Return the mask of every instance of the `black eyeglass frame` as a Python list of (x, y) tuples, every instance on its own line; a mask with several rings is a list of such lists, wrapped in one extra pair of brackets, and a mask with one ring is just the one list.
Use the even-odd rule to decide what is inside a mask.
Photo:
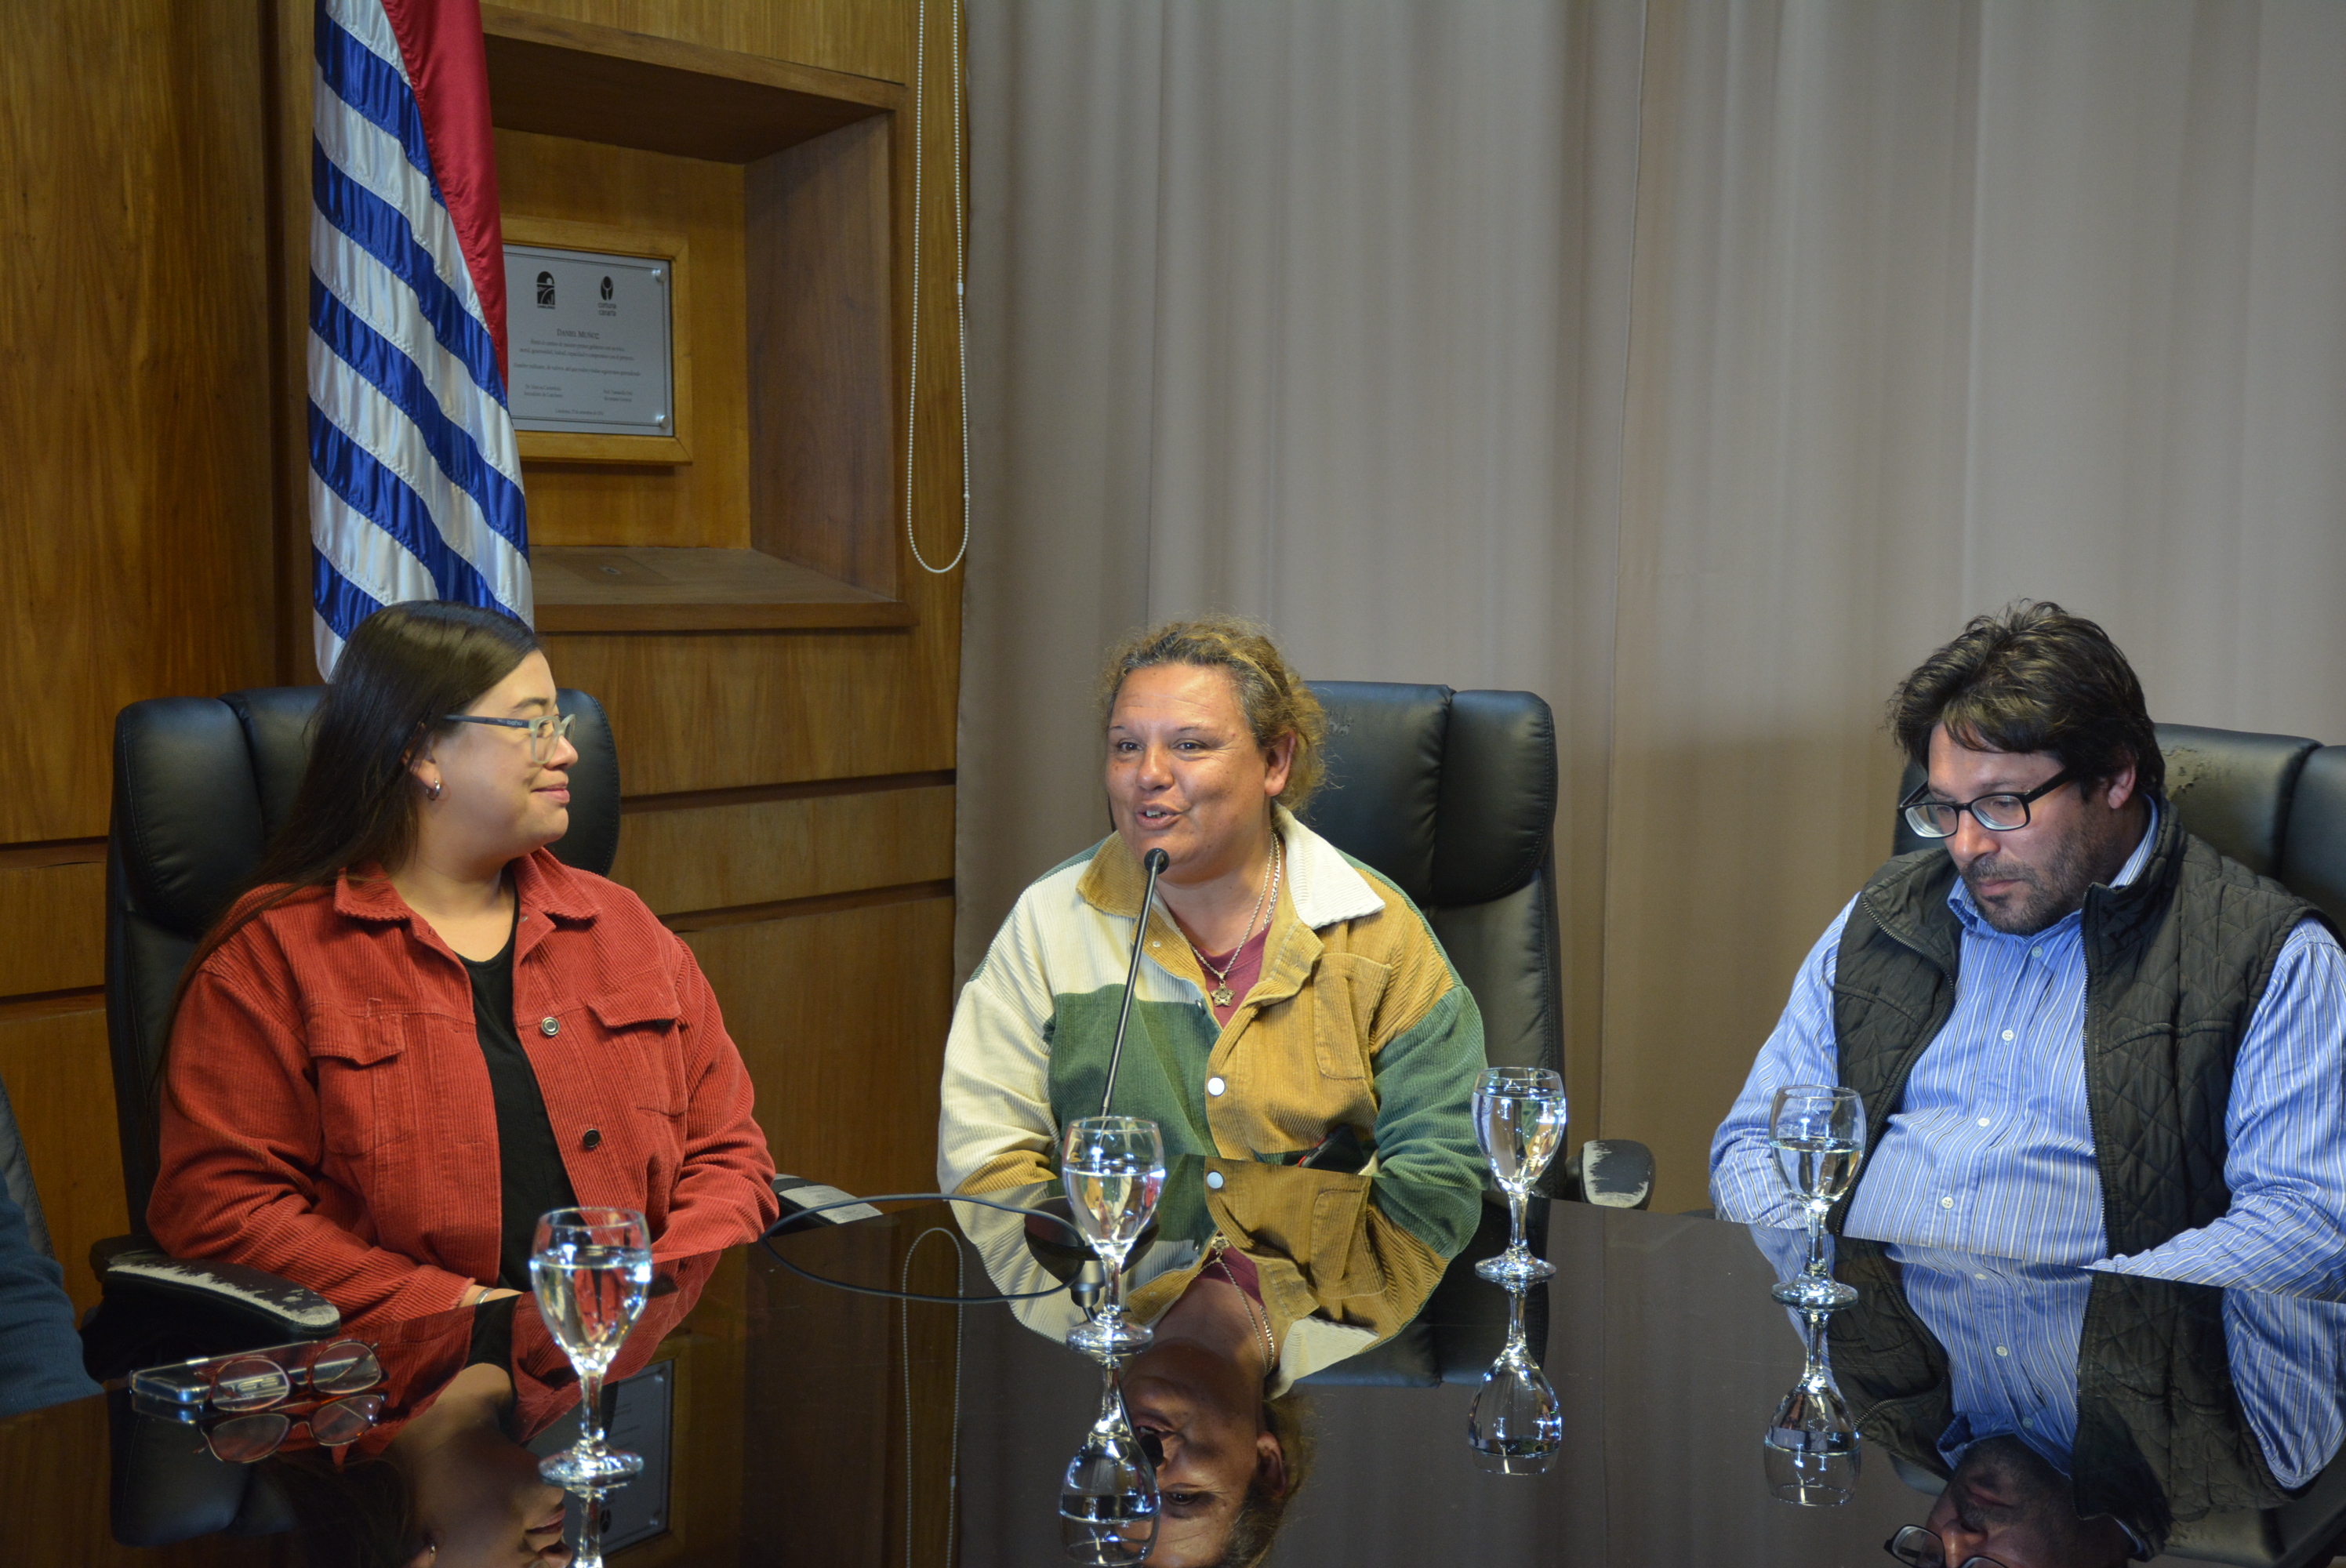
[(1896, 1549), (1898, 1543), (1911, 1533), (1926, 1538), (1936, 1550), (1939, 1568), (2007, 1568), (1999, 1560), (1977, 1554), (1966, 1558), (1959, 1564), (1948, 1563), (1944, 1541), (1924, 1525), (1902, 1526), (1882, 1546), (1885, 1553), (1912, 1568), (1928, 1568), (1928, 1564), (1917, 1564), (1914, 1559), (1901, 1555)]
[[(1936, 809), (1949, 809), (1959, 814), (1967, 812), (1987, 831), (2002, 833), (2020, 830), (2030, 825), (2032, 803), (2077, 779), (2075, 768), (2066, 768), (2034, 789), (2025, 792), (1994, 791), (1964, 802), (1926, 800), (1929, 787), (1927, 779), (1899, 802), (1899, 808), (1909, 827), (1920, 836), (1941, 840), (1953, 836), (1956, 827), (1939, 829), (1927, 813)], [(1984, 802), (2007, 800), (2016, 803), (2021, 820), (2016, 823), (1999, 824), (1989, 821), (1980, 809)]]
[(442, 721), (524, 729), (529, 733), (532, 761), (542, 762), (554, 745), (566, 738), (576, 720), (576, 714), (558, 714), (526, 718), (452, 714), (441, 716)]

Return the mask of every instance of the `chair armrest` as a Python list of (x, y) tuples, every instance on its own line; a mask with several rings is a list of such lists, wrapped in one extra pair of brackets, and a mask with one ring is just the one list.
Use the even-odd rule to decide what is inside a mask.
[(342, 1326), (338, 1309), (319, 1293), (277, 1276), (240, 1265), (176, 1258), (128, 1237), (98, 1242), (92, 1248), (91, 1264), (107, 1296), (151, 1301), (159, 1306), (181, 1306), (227, 1311), (249, 1321), (277, 1342), (327, 1337)]
[(274, 1275), (239, 1265), (175, 1258), (132, 1237), (97, 1242), (89, 1257), (105, 1298), (82, 1326), (85, 1364), (94, 1378), (117, 1377), (140, 1365), (332, 1335), (341, 1328), (340, 1311), (319, 1293)]
[(1575, 1154), (1566, 1166), (1567, 1195), (1596, 1206), (1644, 1210), (1649, 1207), (1655, 1174), (1654, 1157), (1646, 1145), (1629, 1140), (1589, 1140)]

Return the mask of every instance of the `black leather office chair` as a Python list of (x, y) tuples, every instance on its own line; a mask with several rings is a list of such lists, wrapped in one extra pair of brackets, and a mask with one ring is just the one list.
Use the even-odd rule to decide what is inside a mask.
[[(288, 815), (309, 755), (310, 727), (322, 687), (251, 689), (216, 698), (168, 697), (131, 704), (117, 717), (108, 860), (107, 973), (108, 1028), (126, 1191), (135, 1235), (100, 1241), (91, 1251), (106, 1299), (85, 1329), (86, 1357), (99, 1376), (172, 1359), (325, 1336), (339, 1328), (339, 1313), (315, 1292), (259, 1270), (169, 1258), (150, 1244), (144, 1219), (158, 1163), (155, 1084), (178, 978), (201, 935), (258, 866), (264, 846)], [(184, 1430), (132, 1414), (125, 1404), (114, 1420), (114, 1532), (125, 1545), (157, 1545), (210, 1532), (266, 1533), (288, 1523), (280, 1500), (266, 1488), (249, 1489), (250, 1467), (224, 1465), (184, 1441)], [(607, 716), (592, 696), (566, 688), (556, 697), (580, 756), (571, 771), (570, 831), (553, 849), (566, 864), (606, 874), (617, 854), (620, 781)]]
[[(1491, 1064), (1564, 1068), (1560, 938), (1552, 833), (1559, 793), (1556, 739), (1549, 705), (1530, 693), (1382, 683), (1313, 682), (1329, 718), (1326, 783), (1302, 817), (1313, 830), (1398, 885), (1423, 912), (1481, 1012)], [(1497, 1253), (1506, 1241), (1504, 1211), (1486, 1204), (1482, 1229), (1408, 1330), (1375, 1350), (1316, 1376), (1311, 1382), (1418, 1384), (1479, 1380), (1504, 1341), (1505, 1296), (1472, 1274), (1471, 1261)], [(1552, 1195), (1642, 1208), (1651, 1184), (1651, 1156), (1636, 1143), (1590, 1143), (1543, 1183)], [(1545, 1292), (1531, 1302), (1535, 1342), (1545, 1338)]]

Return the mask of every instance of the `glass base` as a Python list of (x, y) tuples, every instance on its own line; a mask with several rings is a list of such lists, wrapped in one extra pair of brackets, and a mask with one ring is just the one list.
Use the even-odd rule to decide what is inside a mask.
[(1475, 1272), (1484, 1279), (1504, 1286), (1520, 1287), (1550, 1278), (1556, 1271), (1552, 1264), (1526, 1251), (1511, 1251), (1475, 1263)]
[(1110, 1359), (1137, 1352), (1150, 1343), (1154, 1335), (1148, 1327), (1121, 1317), (1091, 1319), (1069, 1330), (1065, 1340), (1073, 1349), (1098, 1359)]
[(1539, 1440), (1521, 1440), (1494, 1443), (1488, 1446), (1469, 1444), (1476, 1468), (1486, 1473), (1506, 1475), (1540, 1475), (1547, 1472), (1562, 1451), (1562, 1442)]
[(1814, 1277), (1804, 1273), (1773, 1287), (1770, 1294), (1778, 1302), (1795, 1307), (1826, 1308), (1843, 1307), (1856, 1300), (1860, 1293), (1856, 1288), (1826, 1277)]
[(541, 1480), (574, 1492), (623, 1484), (643, 1471), (645, 1461), (640, 1455), (611, 1449), (587, 1450), (574, 1447), (544, 1459), (538, 1468)]

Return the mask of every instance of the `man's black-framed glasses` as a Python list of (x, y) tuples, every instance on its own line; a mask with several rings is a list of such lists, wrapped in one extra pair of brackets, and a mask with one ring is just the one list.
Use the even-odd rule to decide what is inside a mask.
[(562, 738), (566, 737), (576, 718), (575, 715), (547, 715), (526, 718), (451, 714), (442, 716), (443, 721), (525, 729), (528, 732), (532, 760), (542, 763)]
[(2073, 779), (2076, 769), (2066, 768), (2040, 786), (2025, 793), (1995, 792), (1963, 803), (1926, 799), (1929, 786), (1926, 780), (1899, 803), (1909, 827), (1919, 835), (1938, 840), (1953, 836), (1963, 814), (1968, 810), (1983, 828), (1996, 832), (2013, 831), (2028, 826), (2031, 804)]
[(1901, 1529), (1884, 1546), (1885, 1552), (1897, 1561), (1912, 1568), (2006, 1568), (1997, 1560), (1983, 1555), (1967, 1556), (1961, 1563), (1952, 1563), (1947, 1559), (1943, 1540), (1934, 1532), (1922, 1526), (1910, 1525)]

